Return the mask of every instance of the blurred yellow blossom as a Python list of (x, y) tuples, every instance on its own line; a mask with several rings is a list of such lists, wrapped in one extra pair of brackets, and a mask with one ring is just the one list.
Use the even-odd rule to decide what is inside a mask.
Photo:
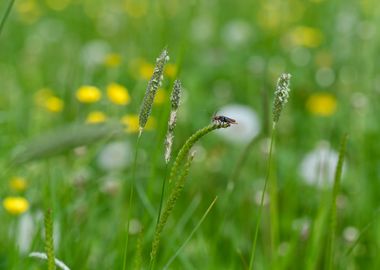
[(86, 123), (93, 124), (101, 123), (105, 121), (106, 121), (106, 116), (103, 112), (99, 111), (94, 111), (89, 113), (86, 119)]
[(6, 211), (12, 214), (17, 215), (21, 214), (28, 210), (29, 208), (29, 203), (25, 198), (16, 196), (14, 197), (9, 196), (11, 197), (6, 197), (3, 201), (3, 206)]
[(113, 68), (118, 67), (121, 63), (121, 58), (120, 54), (115, 53), (111, 53), (106, 55), (104, 60), (104, 64), (106, 67)]
[(290, 33), (290, 40), (294, 46), (302, 46), (310, 48), (314, 48), (320, 46), (323, 40), (323, 33), (318, 28), (314, 28), (305, 26), (298, 26), (293, 29)]
[(85, 85), (86, 86), (82, 86), (77, 90), (76, 95), (77, 98), (80, 102), (85, 103), (93, 103), (99, 101), (101, 97), (101, 92), (97, 87), (93, 86)]
[(59, 98), (55, 96), (50, 96), (45, 100), (45, 104), (44, 105), (47, 110), (51, 112), (56, 112), (54, 113), (60, 112), (62, 111), (64, 106), (64, 102)]
[(110, 83), (107, 87), (107, 95), (109, 100), (115, 104), (120, 105), (125, 105), (129, 103), (130, 101), (130, 96), (127, 89), (122, 85), (115, 83)]
[(273, 3), (266, 3), (260, 4), (257, 15), (258, 24), (263, 28), (267, 30), (274, 30), (280, 25), (281, 21), (281, 10), (278, 5), (274, 5)]
[(19, 14), (21, 21), (22, 21), (28, 24), (31, 24), (37, 21), (41, 15), (41, 9), (39, 5), (37, 0), (26, 0), (22, 1), (18, 1), (16, 5), (16, 10)]
[(62, 111), (64, 107), (64, 103), (63, 100), (53, 95), (53, 91), (51, 89), (47, 88), (42, 88), (35, 93), (34, 98), (37, 105), (42, 107), (46, 109), (51, 112), (57, 113)]
[(154, 100), (154, 104), (159, 105), (164, 103), (167, 97), (167, 94), (165, 90), (161, 88), (159, 88), (156, 93)]
[(177, 65), (173, 64), (169, 64), (171, 63), (167, 64), (166, 64), (164, 72), (166, 73), (164, 74), (170, 78), (175, 78), (177, 74), (177, 69), (178, 71)]
[[(122, 117), (121, 122), (122, 124), (126, 125), (126, 132), (129, 133), (135, 133), (139, 132), (139, 116), (135, 114), (133, 115), (126, 115)], [(156, 126), (156, 121), (154, 117), (150, 116), (145, 127), (145, 130), (151, 130), (155, 128)]]
[(21, 192), (25, 190), (27, 186), (27, 182), (26, 182), (25, 178), (21, 177), (14, 177), (10, 180), (9, 185), (12, 190)]
[(330, 116), (335, 113), (337, 107), (337, 103), (336, 98), (332, 95), (328, 93), (315, 93), (317, 94), (312, 94), (308, 99), (306, 105), (307, 110), (311, 113), (317, 116), (323, 116), (325, 117)]
[(144, 79), (145, 80), (149, 80), (153, 74), (154, 69), (154, 65), (145, 61), (141, 61), (139, 67), (139, 74), (140, 78)]
[(135, 18), (139, 18), (143, 16), (147, 13), (148, 4), (147, 0), (125, 0), (124, 5), (126, 13), (131, 17)]
[(70, 3), (73, 0), (45, 0), (47, 6), (53, 10), (57, 11), (61, 11), (65, 9)]

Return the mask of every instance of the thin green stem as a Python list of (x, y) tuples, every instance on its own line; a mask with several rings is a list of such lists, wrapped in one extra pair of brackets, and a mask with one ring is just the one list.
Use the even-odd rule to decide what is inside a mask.
[(168, 268), (170, 265), (175, 259), (191, 239), (192, 237), (199, 228), (216, 202), (218, 198), (219, 197), (215, 197), (203, 215), (194, 228), (191, 232), (187, 239), (186, 239), (176, 252), (169, 260), (163, 268), (164, 269), (168, 269)]
[[(272, 265), (271, 266), (272, 269), (277, 269), (277, 249), (279, 236), (278, 213), (278, 191), (277, 180), (275, 174), (271, 173), (268, 180), (269, 182), (268, 191), (269, 189), (269, 198), (270, 202), (269, 206), (270, 228), (271, 251), (271, 261)], [(269, 165), (272, 172), (275, 171), (275, 161), (273, 165)]]
[[(159, 223), (161, 216), (162, 209), (164, 197), (165, 189), (166, 185), (167, 171), (167, 163), (165, 169), (166, 173), (162, 183), (161, 195), (160, 199), (160, 203), (157, 217), (155, 231), (159, 230), (158, 229)], [(150, 264), (150, 268), (148, 269), (153, 269), (155, 264), (155, 260), (151, 260)]]
[(166, 174), (165, 172), (165, 177), (163, 179), (161, 191), (159, 208), (157, 218), (156, 224), (156, 228), (157, 228), (161, 214), (163, 203), (165, 190), (166, 184), (167, 173), (168, 169), (167, 164), (166, 164), (165, 168)]
[(0, 36), (1, 34), (3, 29), (6, 21), (10, 13), (12, 8), (15, 1), (16, 0), (10, 0), (7, 8), (0, 23)]
[(328, 249), (328, 269), (334, 269), (334, 260), (335, 240), (335, 233), (337, 221), (336, 204), (337, 197), (339, 193), (340, 188), (340, 184), (343, 167), (344, 157), (346, 151), (346, 147), (348, 138), (348, 134), (345, 134), (342, 139), (339, 153), (339, 157), (338, 162), (336, 168), (334, 182), (332, 198), (331, 205), (330, 228), (330, 243)]
[(135, 178), (137, 159), (138, 151), (141, 135), (140, 133), (137, 138), (135, 151), (133, 167), (132, 168), (132, 175), (130, 187), (129, 201), (128, 210), (127, 223), (126, 234), (126, 239), (124, 252), (123, 261), (123, 270), (127, 269), (126, 268), (127, 255), (128, 251), (129, 236), (129, 232), (130, 222), (132, 210), (133, 203), (134, 193), (136, 182)]
[(262, 212), (263, 210), (264, 198), (270, 175), (271, 167), (271, 162), (272, 152), (274, 141), (275, 136), (276, 126), (277, 125), (273, 124), (269, 150), (268, 162), (267, 173), (265, 180), (264, 187), (261, 195), (260, 204), (258, 211), (258, 215), (257, 220), (254, 237), (250, 258), (249, 268), (247, 269), (251, 270), (253, 269), (253, 265), (255, 254), (257, 242), (257, 240), (259, 228), (261, 221)]
[(56, 269), (54, 251), (53, 231), (53, 227), (52, 214), (50, 209), (49, 208), (45, 214), (45, 250), (47, 255), (48, 269), (49, 270), (54, 270)]
[(181, 174), (176, 182), (174, 187), (169, 196), (169, 197), (159, 221), (158, 226), (157, 224), (152, 244), (150, 264), (149, 269), (153, 270), (155, 265), (156, 257), (160, 241), (161, 234), (166, 223), (169, 217), (172, 212), (177, 201), (184, 187), (185, 182), (190, 169), (191, 164), (194, 156), (192, 154), (188, 159)]

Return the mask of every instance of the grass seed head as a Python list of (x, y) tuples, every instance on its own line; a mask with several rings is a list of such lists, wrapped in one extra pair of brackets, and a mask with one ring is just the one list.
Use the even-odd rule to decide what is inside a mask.
[(289, 97), (290, 87), (289, 89), (291, 75), (287, 73), (283, 73), (279, 78), (277, 84), (275, 92), (275, 96), (273, 108), (273, 123), (275, 124), (278, 122), (281, 112), (283, 108), (287, 102)]
[(171, 155), (172, 146), (174, 137), (174, 131), (176, 124), (177, 116), (177, 112), (180, 102), (181, 89), (182, 87), (180, 80), (176, 80), (174, 83), (173, 89), (172, 91), (170, 101), (171, 99), (171, 111), (168, 124), (168, 129), (165, 141), (165, 162), (168, 163), (170, 159)]
[(153, 74), (147, 86), (146, 91), (141, 108), (139, 116), (139, 123), (140, 135), (143, 130), (146, 124), (151, 113), (153, 101), (156, 94), (158, 88), (162, 85), (163, 75), (165, 65), (169, 60), (168, 52), (165, 48), (160, 55), (156, 60), (156, 65), (154, 69)]

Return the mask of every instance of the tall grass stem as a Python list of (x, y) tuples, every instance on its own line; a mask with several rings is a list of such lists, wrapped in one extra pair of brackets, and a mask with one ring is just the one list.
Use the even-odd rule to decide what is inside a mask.
[(253, 243), (252, 246), (250, 258), (249, 267), (248, 269), (251, 270), (253, 269), (253, 266), (255, 254), (257, 243), (258, 233), (261, 221), (262, 214), (264, 202), (264, 199), (270, 175), (271, 169), (270, 165), (271, 165), (272, 152), (275, 136), (276, 128), (276, 124), (274, 123), (272, 127), (271, 138), (270, 143), (268, 160), (267, 173), (265, 180), (264, 187), (261, 195), (260, 204), (258, 211), (257, 221), (255, 230)]
[(131, 180), (129, 197), (128, 214), (127, 218), (126, 239), (124, 251), (123, 262), (123, 270), (127, 269), (126, 268), (128, 248), (129, 238), (129, 231), (131, 216), (133, 206), (134, 192), (136, 184), (135, 173), (136, 175), (136, 167), (138, 154), (138, 150), (141, 136), (139, 135), (137, 138), (135, 151), (133, 164)]
[(176, 252), (169, 260), (163, 268), (164, 269), (168, 269), (168, 268), (170, 265), (175, 259), (183, 249), (188, 243), (191, 239), (195, 233), (200, 227), (203, 222), (213, 207), (219, 197), (216, 196), (207, 209), (190, 234), (180, 247), (178, 249)]
[(166, 225), (168, 219), (173, 210), (176, 203), (184, 187), (185, 182), (190, 169), (191, 164), (194, 157), (193, 153), (189, 157), (185, 164), (182, 172), (175, 184), (169, 197), (159, 221), (157, 225), (152, 243), (152, 246), (150, 256), (150, 265), (149, 269), (154, 269), (155, 263), (156, 258), (159, 246), (161, 234), (165, 225)]
[(54, 253), (54, 247), (53, 232), (53, 228), (52, 213), (50, 209), (49, 208), (45, 214), (44, 222), (45, 224), (45, 251), (47, 255), (48, 266), (48, 270), (54, 270), (56, 269)]
[(328, 249), (328, 269), (334, 269), (334, 261), (335, 239), (335, 233), (337, 221), (337, 212), (336, 205), (337, 197), (339, 193), (342, 173), (345, 153), (347, 144), (348, 136), (346, 133), (342, 138), (339, 153), (338, 163), (337, 164), (335, 173), (333, 190), (332, 197), (331, 205), (330, 220), (330, 234), (329, 238), (330, 238)]

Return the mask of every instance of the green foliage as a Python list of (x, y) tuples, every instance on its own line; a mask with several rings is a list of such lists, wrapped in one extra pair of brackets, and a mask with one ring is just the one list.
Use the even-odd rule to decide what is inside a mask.
[(336, 230), (337, 218), (336, 208), (337, 200), (339, 193), (343, 168), (343, 165), (346, 152), (346, 148), (348, 139), (348, 133), (342, 138), (339, 153), (339, 157), (335, 172), (334, 183), (332, 194), (331, 208), (330, 225), (329, 231), (330, 233), (329, 244), (329, 248), (327, 249), (328, 265), (328, 269), (332, 270), (336, 267), (334, 263), (335, 247)]
[(175, 184), (170, 194), (164, 207), (158, 223), (154, 235), (150, 256), (151, 268), (153, 269), (157, 254), (160, 242), (161, 234), (174, 207), (184, 187), (185, 181), (189, 173), (190, 168), (194, 155), (191, 155), (185, 164), (181, 174)]
[(47, 256), (47, 258), (48, 270), (54, 270), (56, 269), (55, 262), (54, 249), (53, 230), (53, 223), (51, 210), (48, 210), (45, 214), (45, 249)]
[[(0, 270), (46, 268), (46, 262), (28, 258), (29, 252), (38, 251), (35, 257), (45, 260), (42, 215), (47, 205), (54, 209), (56, 257), (75, 269), (134, 269), (138, 257), (136, 268), (147, 269), (162, 196), (164, 204), (180, 178), (192, 147), (197, 153), (191, 165), (191, 181), (187, 182), (161, 234), (156, 269), (171, 261), (169, 269), (248, 269), (257, 225), (254, 269), (328, 269), (380, 269), (379, 199), (380, 195), (379, 144), (380, 83), (378, 54), (380, 15), (379, 1), (273, 0), (244, 1), (114, 0), (105, 1), (43, 0), (0, 0), (0, 244)], [(285, 72), (292, 74), (292, 93), (276, 127), (276, 137), (267, 189), (269, 198), (261, 198), (267, 171), (269, 140), (277, 78)], [(171, 107), (170, 94), (175, 80), (180, 78), (183, 86), (172, 148), (172, 157), (167, 164), (164, 159), (165, 137)], [(196, 128), (209, 125), (212, 117), (221, 113), (239, 122), (229, 129), (215, 131), (199, 140), (190, 141), (187, 149), (180, 149)], [(161, 71), (165, 79), (145, 103), (144, 95), (153, 83), (148, 83), (155, 72), (156, 59), (163, 47), (167, 49), (171, 57)], [(351, 136), (338, 189), (334, 187), (334, 172), (338, 159), (339, 142), (345, 131)], [(239, 104), (255, 114), (258, 124), (246, 112), (224, 113), (223, 108)], [(82, 103), (76, 92), (83, 87), (97, 90), (97, 96), (90, 96)], [(137, 142), (140, 111), (144, 103), (144, 136)], [(193, 235), (193, 230), (202, 219), (205, 210), (217, 195), (218, 201)], [(9, 197), (22, 204), (8, 205)], [(141, 242), (138, 233), (142, 227), (144, 232)], [(319, 166), (307, 166), (310, 160)]]
[(65, 126), (55, 130), (44, 133), (31, 140), (16, 147), (13, 151), (13, 157), (11, 161), (12, 164), (19, 165), (27, 162), (50, 157), (61, 154), (69, 150), (72, 150), (76, 147), (89, 145), (104, 140), (108, 140), (117, 138), (123, 135), (123, 130), (121, 125), (117, 123), (106, 123), (108, 124), (86, 125), (81, 125), (77, 124)]

